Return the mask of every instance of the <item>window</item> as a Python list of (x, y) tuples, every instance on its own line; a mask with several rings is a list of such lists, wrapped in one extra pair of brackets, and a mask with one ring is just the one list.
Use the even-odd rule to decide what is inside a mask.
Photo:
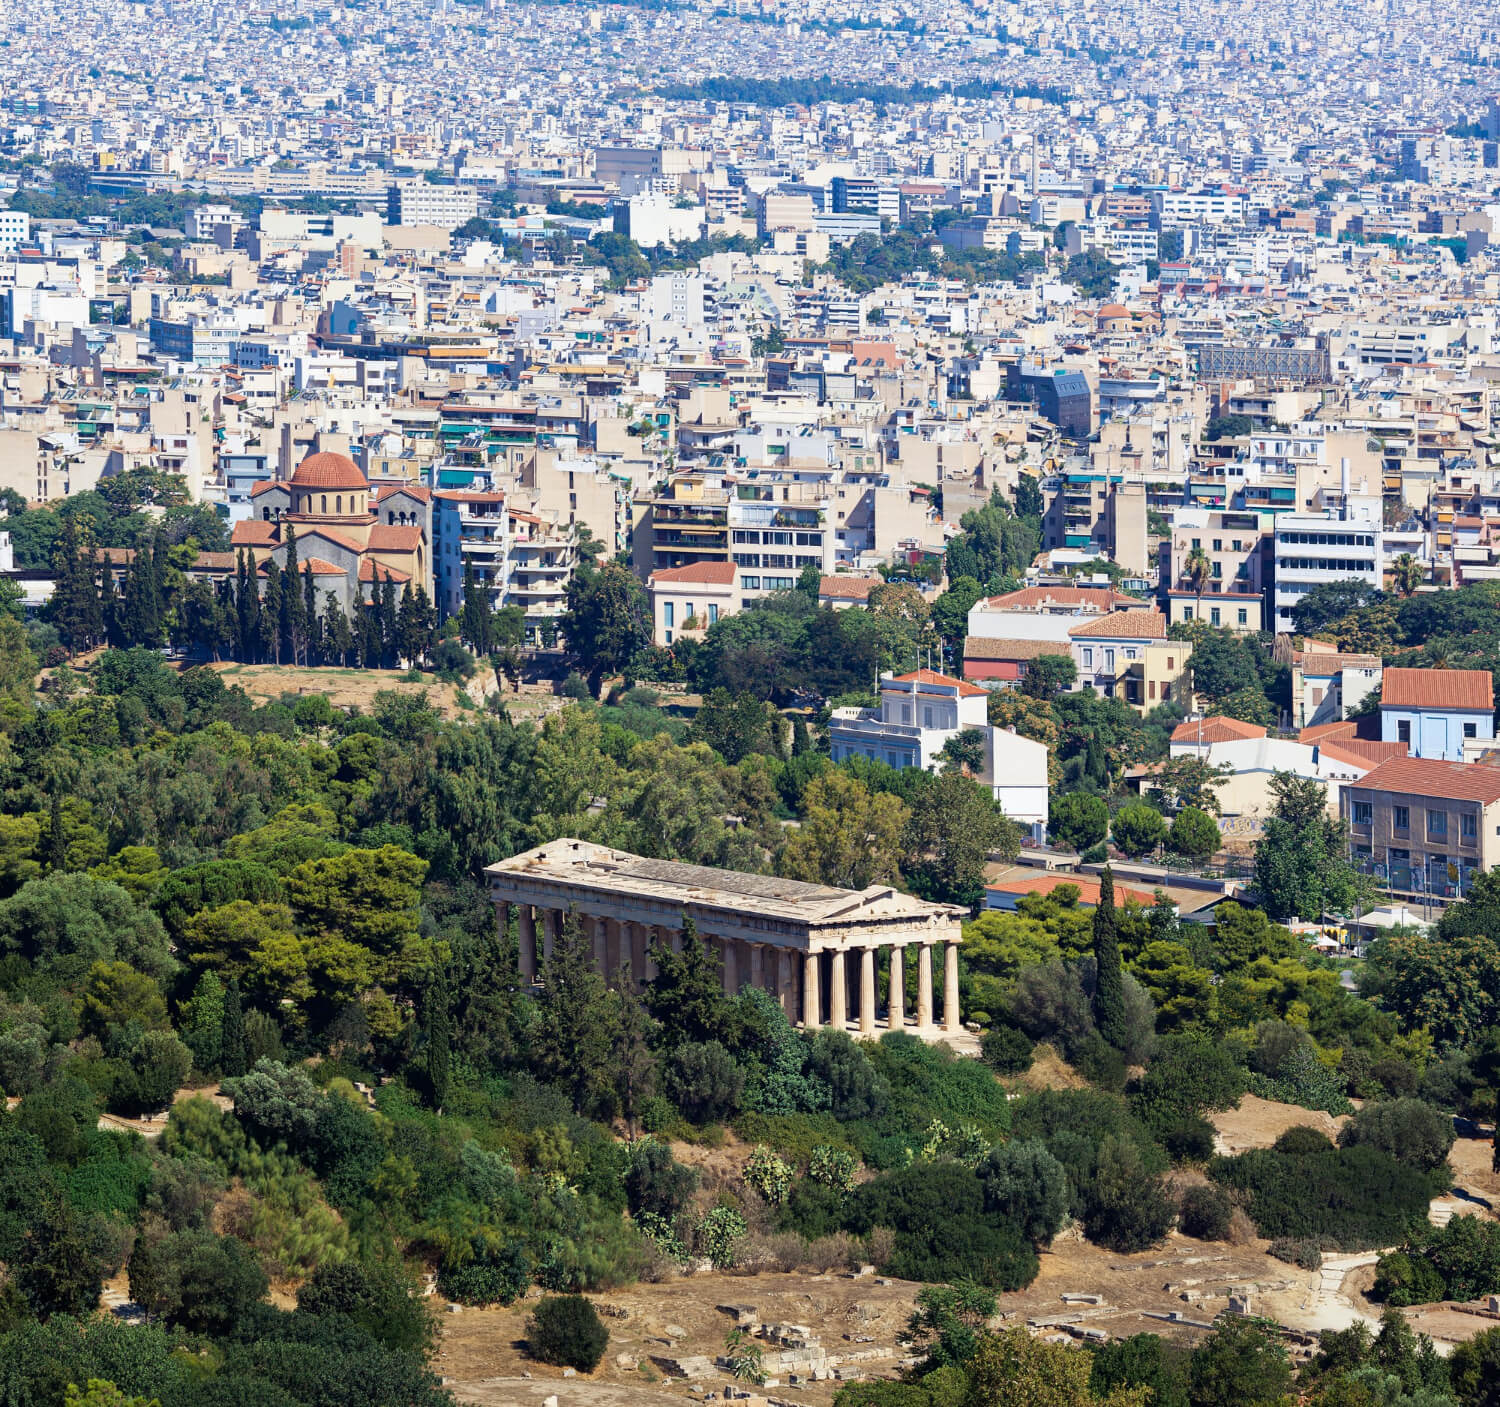
[(1429, 837), (1445, 837), (1447, 833), (1447, 828), (1446, 824), (1447, 816), (1445, 812), (1428, 809), (1427, 814), (1427, 829)]
[(1392, 822), (1393, 830), (1406, 832), (1409, 828), (1409, 809), (1404, 806), (1393, 806), (1392, 811)]
[(709, 625), (713, 625), (717, 622), (719, 615), (719, 608), (717, 604), (710, 604), (707, 608)]
[(1239, 608), (1237, 612), (1237, 623), (1242, 626), (1247, 625), (1248, 621), (1247, 608)]
[(320, 498), (320, 512), (326, 514), (327, 512), (327, 496), (323, 494)]
[(696, 615), (694, 604), (690, 601), (685, 603), (684, 619), (690, 619)]
[(926, 730), (934, 728), (933, 715), (933, 710), (929, 705), (923, 708), (923, 726)]
[(1191, 605), (1184, 608), (1184, 620), (1189, 621), (1194, 620), (1194, 609)]
[(1175, 662), (1174, 658), (1169, 656), (1166, 661), (1166, 667), (1169, 672), (1175, 668)]
[(1212, 550), (1216, 552), (1222, 551), (1222, 539), (1216, 538), (1212, 540)]
[(1463, 737), (1467, 739), (1475, 739), (1477, 736), (1477, 724), (1473, 722), (1467, 722), (1463, 724)]
[(1467, 841), (1474, 841), (1477, 837), (1477, 816), (1473, 813), (1463, 813), (1460, 818), (1461, 824), (1461, 837)]
[(1191, 549), (1201, 549), (1201, 538), (1193, 538), (1191, 541)]
[(1398, 720), (1397, 725), (1397, 741), (1410, 744), (1411, 740), (1411, 722), (1408, 720)]
[(670, 630), (675, 624), (675, 603), (668, 601), (664, 603), (663, 610), (664, 624), (666, 628)]
[(911, 722), (911, 705), (903, 703), (901, 706), (901, 723), (909, 725)]
[(1215, 607), (1210, 610), (1210, 622), (1212, 626), (1218, 627), (1221, 623), (1221, 613), (1219, 608)]
[(1357, 825), (1368, 825), (1372, 823), (1372, 816), (1373, 812), (1372, 803), (1355, 801), (1352, 806), (1352, 815), (1353, 823)]
[(1103, 650), (1104, 660), (1103, 667), (1106, 673), (1114, 673), (1116, 665), (1115, 662), (1115, 649), (1107, 647)]
[(1088, 670), (1092, 670), (1093, 666), (1093, 651), (1092, 647), (1084, 647), (1082, 650), (1082, 661), (1084, 669)]

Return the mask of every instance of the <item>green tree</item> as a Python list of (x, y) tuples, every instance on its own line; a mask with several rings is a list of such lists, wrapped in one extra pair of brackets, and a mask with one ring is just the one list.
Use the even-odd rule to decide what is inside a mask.
[(857, 890), (874, 883), (891, 881), (897, 876), (903, 855), (903, 838), (911, 814), (903, 801), (890, 792), (872, 793), (863, 783), (841, 771), (830, 771), (814, 779), (803, 792), (801, 824), (789, 833), (777, 858), (777, 872), (789, 878)]
[(1153, 852), (1166, 838), (1167, 826), (1160, 812), (1144, 802), (1132, 802), (1120, 808), (1113, 817), (1111, 828), (1114, 842), (1124, 854), (1133, 859), (1138, 859)]
[(610, 1113), (613, 1099), (609, 1061), (613, 1035), (610, 1000), (604, 979), (595, 966), (591, 940), (586, 936), (576, 914), (569, 912), (555, 941), (552, 954), (544, 959), (540, 971), (541, 993), (536, 1021), (531, 1029), (531, 1065), (539, 1078), (569, 1091), (575, 1109), (582, 1114)]
[(1028, 662), (1021, 684), (1022, 691), (1031, 697), (1046, 700), (1071, 687), (1077, 678), (1076, 664), (1070, 655), (1049, 653), (1038, 655)]
[(239, 985), (236, 979), (231, 977), (225, 989), (221, 1030), (220, 1059), (222, 1072), (225, 1077), (237, 1077), (243, 1075), (246, 1069), (246, 1053), (244, 1019)]
[(429, 980), (424, 995), (424, 1004), (427, 1028), (426, 1072), (434, 1109), (441, 1111), (447, 1101), (451, 1086), (452, 1073), (451, 1024), (451, 999), (445, 976), (439, 968)]
[(1341, 911), (1352, 906), (1357, 890), (1356, 877), (1349, 863), (1344, 824), (1328, 817), (1326, 785), (1319, 779), (1299, 776), (1290, 772), (1276, 772), (1269, 786), (1275, 800), (1255, 857), (1256, 884), (1267, 915), (1277, 922), (1299, 916), (1311, 920), (1330, 910)]
[(1278, 1407), (1292, 1387), (1291, 1370), (1281, 1343), (1257, 1323), (1231, 1319), (1223, 1321), (1194, 1351), (1188, 1368), (1190, 1407)]
[(724, 994), (720, 961), (710, 945), (700, 940), (693, 919), (684, 913), (681, 923), (681, 946), (678, 952), (662, 941), (654, 943), (650, 952), (658, 973), (645, 988), (644, 1001), (649, 1014), (659, 1025), (663, 1041), (669, 1046), (683, 1042), (705, 1042), (717, 1040), (727, 1045), (736, 1043), (738, 1024), (735, 1010)]
[(1180, 811), (1173, 819), (1167, 839), (1168, 846), (1175, 853), (1193, 861), (1204, 861), (1217, 852), (1221, 844), (1220, 830), (1212, 817), (1196, 807), (1189, 806)]
[(586, 672), (592, 693), (597, 697), (605, 675), (624, 669), (633, 658), (651, 644), (651, 623), (649, 603), (637, 577), (626, 568), (610, 562), (599, 569), (581, 564), (567, 585), (567, 609), (561, 625), (570, 648)]
[(1070, 848), (1081, 853), (1103, 842), (1108, 832), (1110, 818), (1107, 804), (1103, 798), (1083, 792), (1071, 792), (1052, 796), (1049, 809), (1048, 827), (1049, 835), (1054, 844)]
[(911, 859), (907, 876), (917, 892), (930, 899), (978, 908), (983, 901), (985, 867), (992, 857), (1011, 860), (1019, 853), (1020, 831), (992, 799), (987, 788), (953, 771), (928, 780), (911, 800), (911, 815), (905, 839)]

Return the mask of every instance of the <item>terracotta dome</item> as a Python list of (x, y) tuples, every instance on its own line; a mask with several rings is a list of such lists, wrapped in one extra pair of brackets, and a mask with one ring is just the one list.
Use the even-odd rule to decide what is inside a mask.
[(298, 465), (290, 481), (293, 486), (310, 489), (353, 490), (368, 490), (368, 480), (351, 458), (338, 453), (325, 451), (312, 454)]

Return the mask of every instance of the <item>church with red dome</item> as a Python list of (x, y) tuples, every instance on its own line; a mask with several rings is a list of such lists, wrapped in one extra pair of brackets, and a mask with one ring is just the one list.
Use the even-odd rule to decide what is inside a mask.
[(231, 542), (234, 553), (246, 552), (262, 577), (269, 561), (285, 570), (294, 538), (298, 573), (310, 566), (318, 592), (334, 594), (348, 613), (360, 602), (368, 602), (388, 579), (400, 594), (408, 583), (431, 596), (431, 492), (423, 487), (406, 483), (372, 484), (354, 460), (339, 452), (321, 449), (302, 460), (288, 479), (263, 483), (252, 494), (253, 517), (234, 524)]

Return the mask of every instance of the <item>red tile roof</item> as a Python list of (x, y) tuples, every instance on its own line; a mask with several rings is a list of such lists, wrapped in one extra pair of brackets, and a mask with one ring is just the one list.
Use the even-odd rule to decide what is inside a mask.
[(967, 683), (963, 680), (927, 669), (921, 669), (903, 675), (895, 676), (893, 682), (931, 684), (954, 688), (960, 696), (973, 696), (986, 694), (986, 690)]
[[(1109, 639), (1154, 639), (1163, 640), (1167, 638), (1167, 618), (1161, 612), (1149, 609), (1136, 609), (1110, 612), (1104, 615), (1082, 621), (1068, 629), (1069, 636)], [(1190, 653), (1191, 646), (1184, 641), (1184, 655)]]
[(300, 488), (339, 489), (366, 489), (369, 482), (352, 459), (339, 453), (323, 451), (311, 455), (298, 464), (290, 482)]
[(1335, 760), (1371, 769), (1391, 759), (1407, 757), (1409, 751), (1408, 744), (1399, 741), (1387, 742), (1351, 738), (1325, 741), (1318, 744), (1320, 754)]
[(1426, 759), (1398, 758), (1380, 764), (1358, 781), (1349, 785), (1358, 789), (1478, 802), (1488, 805), (1500, 801), (1500, 766), (1471, 764)]
[(1128, 598), (1119, 597), (1111, 588), (1029, 587), (986, 599), (979, 604), (987, 608), (999, 610), (1029, 610), (1048, 605), (1086, 607), (1102, 612), (1112, 610), (1117, 602)]
[(279, 541), (278, 525), (274, 523), (251, 519), (234, 523), (231, 535), (231, 542), (233, 547), (254, 546), (273, 546)]
[(735, 562), (705, 561), (673, 568), (657, 569), (651, 573), (648, 584), (657, 585), (693, 584), (714, 585), (733, 585), (737, 569)]
[[(1100, 890), (1100, 880), (1095, 876), (1079, 874), (1074, 875), (1054, 873), (1039, 873), (1035, 879), (1029, 878), (987, 885), (987, 892), (1024, 896), (1033, 892), (1046, 897), (1063, 885), (1074, 885), (1079, 891), (1079, 905), (1087, 907), (1097, 906)], [(1154, 904), (1154, 896), (1152, 892), (1115, 883), (1115, 902), (1121, 903), (1131, 900), (1147, 905)]]
[(1390, 668), (1383, 672), (1381, 707), (1424, 708), (1492, 712), (1494, 705), (1492, 676), (1487, 672), (1477, 670)]
[(376, 523), (369, 531), (367, 550), (374, 552), (411, 552), (417, 550), (422, 541), (423, 531), (420, 526)]
[(383, 563), (378, 563), (366, 557), (362, 557), (359, 564), (359, 581), (364, 582), (378, 581), (383, 582), (389, 579), (398, 586), (412, 579), (410, 575)]
[(425, 503), (431, 500), (432, 490), (424, 486), (407, 483), (389, 483), (379, 486), (377, 493), (377, 502), (384, 502), (387, 498), (399, 495), (405, 495), (417, 501)]
[(1171, 743), (1196, 744), (1201, 740), (1204, 744), (1208, 744), (1267, 737), (1267, 728), (1262, 725), (1254, 725), (1234, 718), (1223, 716), (1215, 716), (1197, 720), (1186, 720), (1177, 725), (1171, 736)]
[(867, 601), (870, 591), (882, 583), (876, 578), (843, 575), (820, 577), (819, 596), (842, 600)]
[(990, 637), (968, 636), (965, 641), (964, 651), (966, 666), (973, 660), (1002, 661), (1028, 660), (1051, 654), (1065, 656), (1070, 656), (1069, 648), (1060, 641), (998, 638)]
[(1357, 731), (1357, 722), (1353, 720), (1343, 720), (1303, 728), (1298, 735), (1298, 740), (1306, 745), (1334, 739), (1345, 740), (1355, 738)]

